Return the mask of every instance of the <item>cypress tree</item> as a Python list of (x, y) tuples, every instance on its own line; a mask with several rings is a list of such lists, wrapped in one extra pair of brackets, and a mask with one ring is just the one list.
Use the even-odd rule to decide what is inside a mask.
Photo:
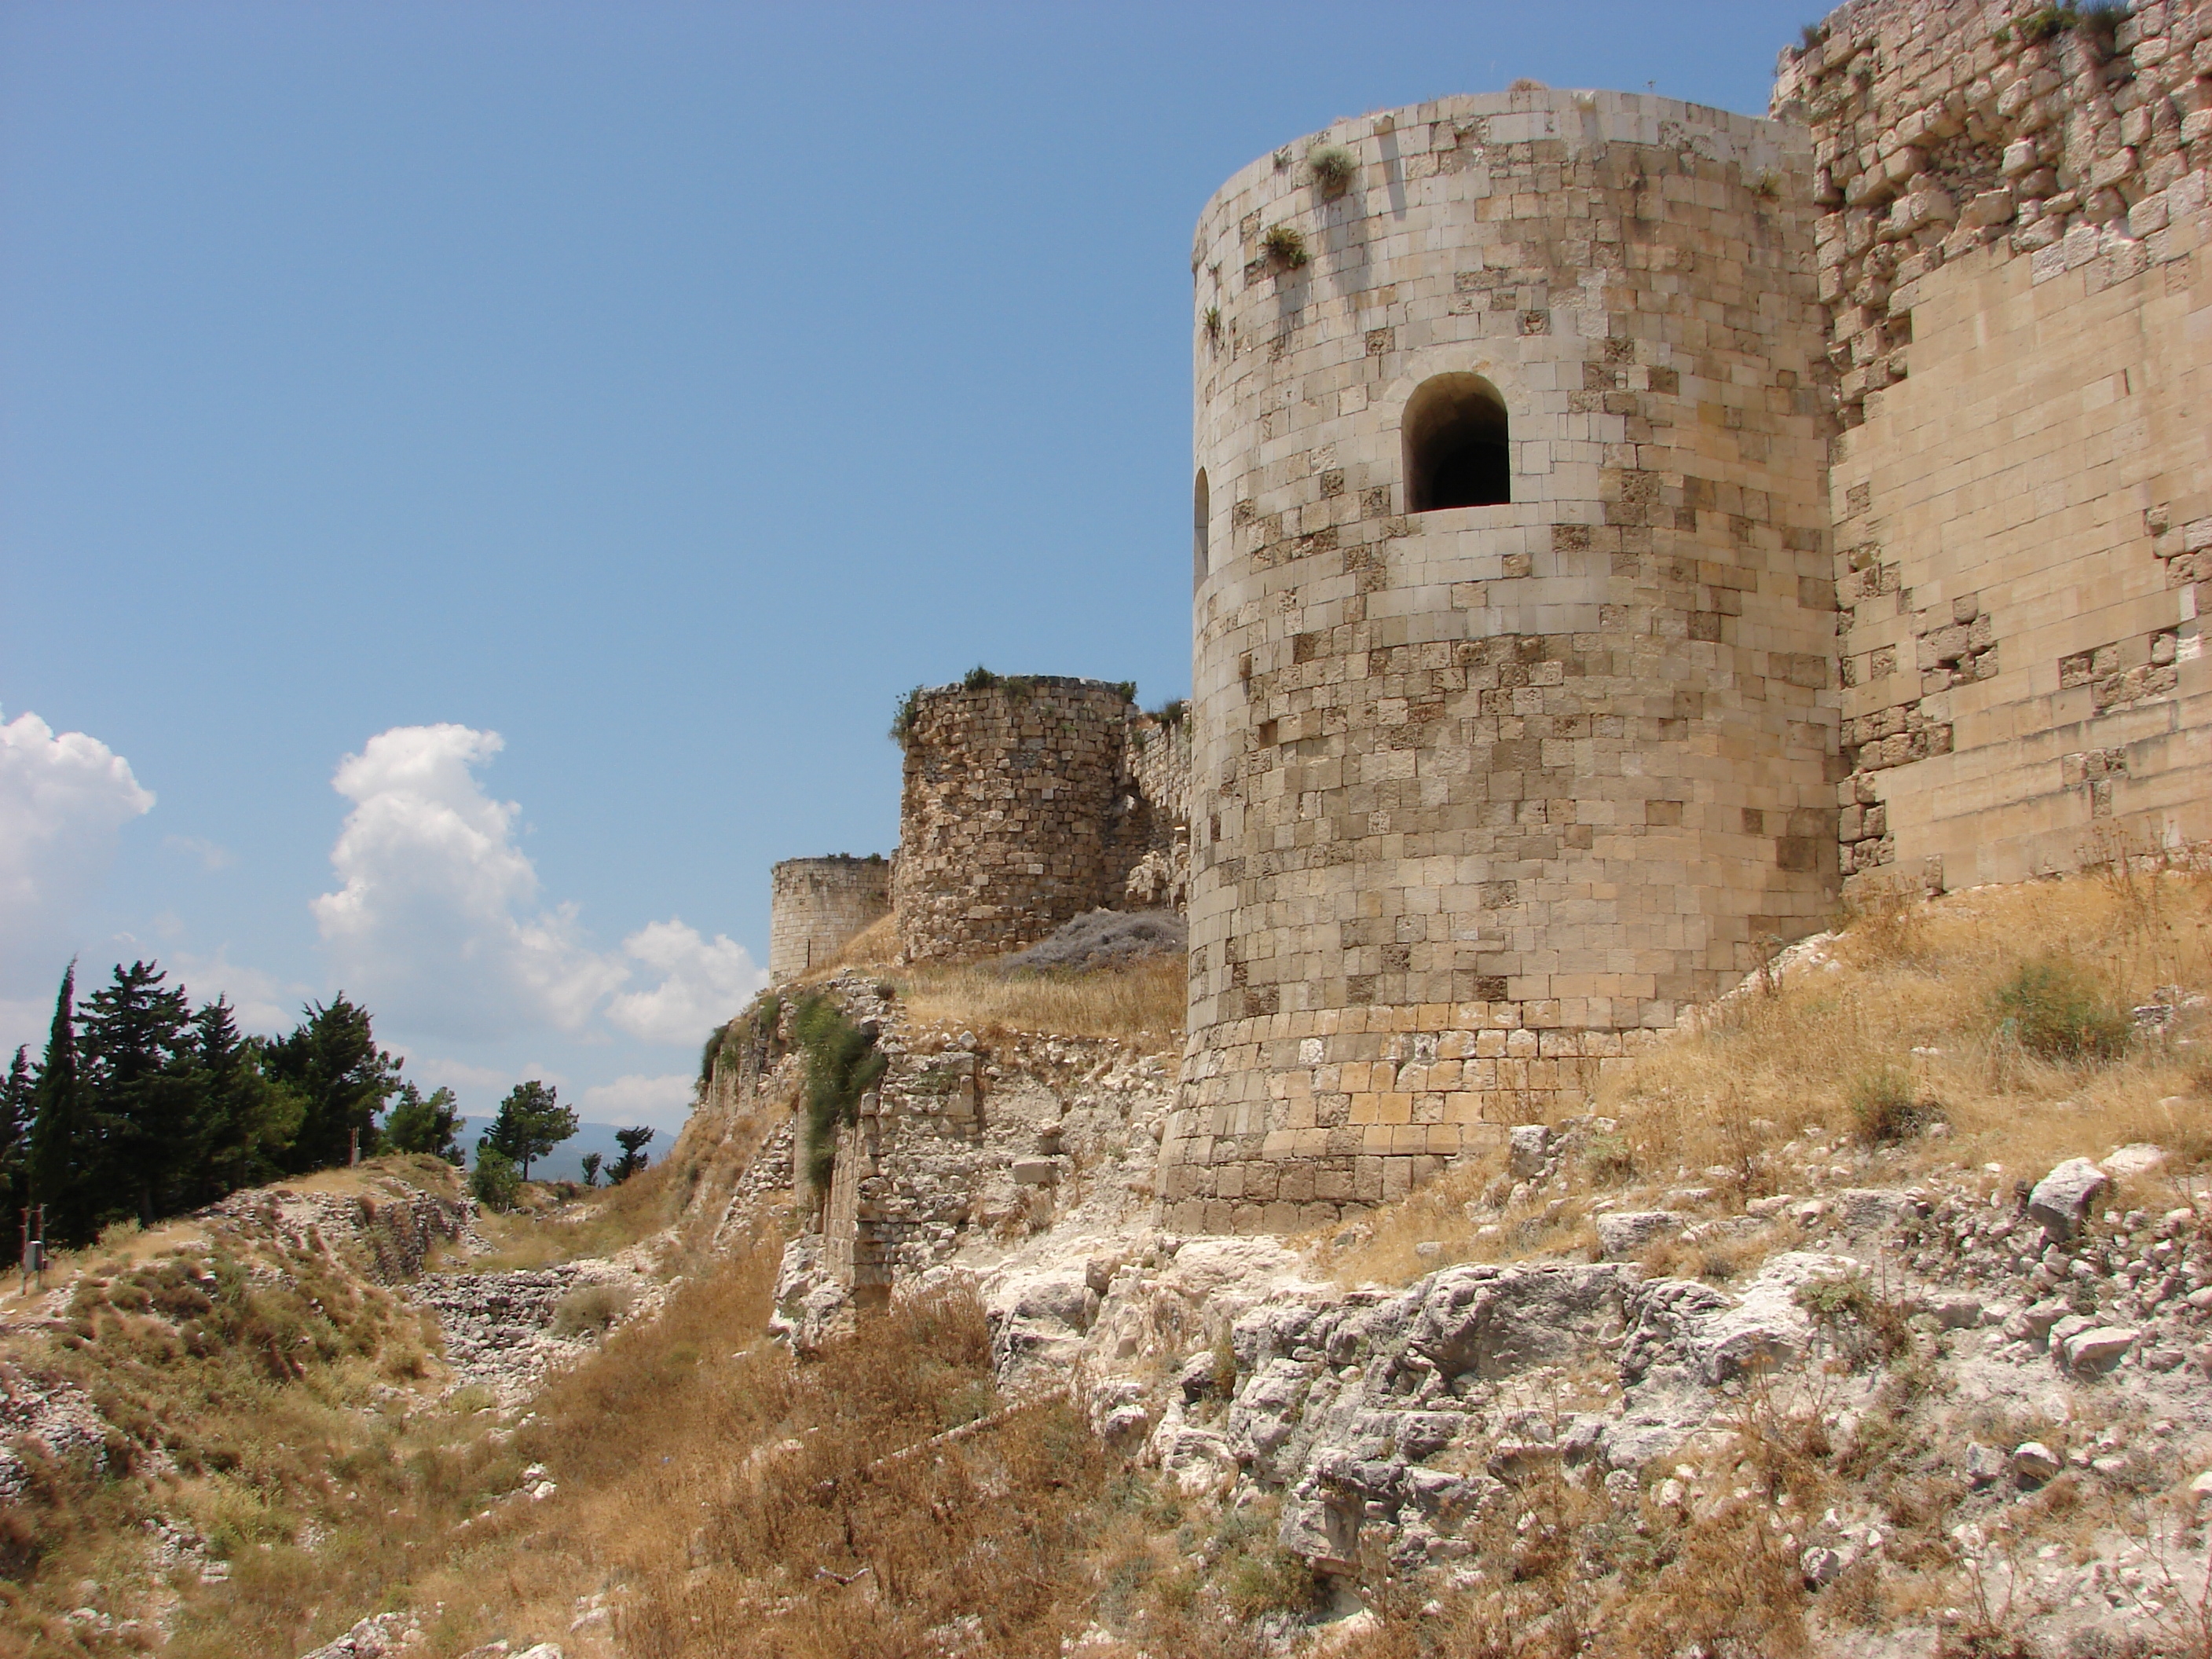
[(46, 1048), (33, 1082), (27, 1202), (47, 1206), (48, 1239), (60, 1244), (88, 1243), (97, 1231), (88, 1200), (89, 1177), (97, 1151), (88, 1105), (80, 1079), (74, 1010), (74, 961), (61, 982)]
[(0, 1085), (0, 1265), (13, 1264), (20, 1255), (21, 1235), (15, 1223), (25, 1198), (28, 1133), (33, 1107), (33, 1073), (26, 1047), (18, 1046), (4, 1084)]
[(220, 997), (192, 1016), (198, 1063), (207, 1079), (207, 1130), (198, 1192), (188, 1198), (188, 1203), (208, 1203), (239, 1188), (263, 1183), (277, 1176), (304, 1116), (304, 1102), (297, 1090), (275, 1081), (264, 1072), (261, 1040), (240, 1036), (228, 1000)]

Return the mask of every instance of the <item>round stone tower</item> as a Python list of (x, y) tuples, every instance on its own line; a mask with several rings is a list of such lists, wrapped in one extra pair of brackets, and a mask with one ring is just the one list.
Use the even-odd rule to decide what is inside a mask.
[(787, 860), (773, 866), (771, 874), (771, 926), (769, 968), (773, 982), (784, 982), (829, 961), (847, 941), (890, 911), (890, 865), (881, 854), (861, 858), (842, 854), (829, 857)]
[(1130, 869), (1146, 849), (1151, 830), (1126, 765), (1130, 688), (1069, 677), (1023, 676), (915, 691), (901, 717), (899, 734), (905, 751), (900, 848), (891, 889), (902, 948), (909, 961), (973, 959), (1033, 944), (1075, 915), (1120, 902)]
[(1187, 1231), (1301, 1228), (1398, 1194), (1481, 1135), (1578, 1109), (1601, 1064), (1757, 965), (1761, 951), (1818, 927), (1834, 895), (1836, 715), (1826, 698), (1837, 623), (1823, 509), (1828, 376), (1815, 298), (1806, 140), (1781, 125), (1653, 97), (1541, 90), (1458, 98), (1341, 123), (1246, 167), (1208, 204), (1195, 236), (1194, 689), (1189, 1031), (1183, 1097), (1162, 1151), (1165, 1221)]

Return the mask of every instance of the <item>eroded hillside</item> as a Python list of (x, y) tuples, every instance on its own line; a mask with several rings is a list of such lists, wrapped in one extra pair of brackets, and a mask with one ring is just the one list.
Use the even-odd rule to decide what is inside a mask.
[[(2203, 1503), (2212, 1482), (2212, 1075), (2203, 1054), (2212, 885), (2193, 873), (2136, 870), (1881, 905), (1792, 951), (1556, 1123), (1516, 1126), (1407, 1200), (1317, 1237), (1184, 1237), (1153, 1225), (1151, 1183), (1176, 1060), (1143, 967), (1038, 981), (852, 960), (732, 1025), (724, 1073), (665, 1166), (623, 1188), (502, 1218), (474, 1214), (441, 1167), (395, 1164), (247, 1195), (157, 1234), (112, 1239), (9, 1313), (12, 1651), (483, 1655), (549, 1643), (565, 1655), (1217, 1654), (1994, 1654), (2207, 1651)], [(807, 1179), (809, 1054), (791, 1022), (818, 994), (882, 1057), (840, 1152), (867, 1130), (888, 1305), (851, 1297)]]

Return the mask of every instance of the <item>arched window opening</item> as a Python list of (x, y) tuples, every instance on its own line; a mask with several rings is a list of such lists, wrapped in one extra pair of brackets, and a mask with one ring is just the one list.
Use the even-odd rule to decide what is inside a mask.
[(1456, 372), (1434, 377), (1418, 386), (1407, 404), (1402, 425), (1408, 512), (1419, 513), (1451, 507), (1503, 504), (1510, 501), (1507, 412), (1498, 390), (1480, 376)]
[(1202, 467), (1196, 474), (1194, 488), (1194, 586), (1205, 580), (1209, 570), (1209, 551), (1210, 491), (1206, 471)]

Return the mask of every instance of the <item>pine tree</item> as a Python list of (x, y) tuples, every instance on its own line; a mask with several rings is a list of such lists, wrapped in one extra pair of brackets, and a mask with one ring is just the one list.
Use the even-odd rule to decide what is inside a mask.
[(12, 1264), (20, 1255), (21, 1236), (15, 1221), (25, 1200), (29, 1131), (33, 1107), (33, 1073), (26, 1047), (18, 1046), (4, 1084), (0, 1085), (0, 1265)]
[(304, 1116), (304, 1101), (297, 1090), (272, 1079), (264, 1072), (262, 1040), (240, 1036), (228, 1000), (219, 997), (192, 1017), (199, 1063), (207, 1078), (207, 1133), (199, 1190), (186, 1200), (191, 1204), (210, 1202), (240, 1188), (264, 1182), (278, 1176)]
[(641, 1149), (655, 1137), (653, 1127), (640, 1126), (617, 1130), (616, 1139), (622, 1150), (621, 1154), (609, 1170), (610, 1184), (620, 1184), (648, 1166), (649, 1159)]
[(79, 1039), (82, 1079), (99, 1133), (98, 1182), (103, 1218), (133, 1210), (143, 1225), (179, 1209), (201, 1187), (210, 1128), (208, 1075), (201, 1062), (184, 988), (169, 988), (157, 964), (136, 960), (128, 969), (117, 965), (112, 983), (87, 998)]
[(284, 1163), (295, 1173), (347, 1164), (356, 1131), (363, 1157), (378, 1149), (377, 1115), (397, 1089), (401, 1062), (375, 1046), (370, 1014), (341, 994), (328, 1006), (313, 1005), (305, 1009), (306, 1023), (266, 1048), (266, 1066), (272, 1079), (297, 1091), (303, 1103), (303, 1120)]
[(383, 1133), (386, 1144), (393, 1152), (429, 1154), (458, 1166), (466, 1162), (458, 1139), (462, 1117), (457, 1098), (450, 1088), (440, 1087), (425, 1097), (411, 1081), (400, 1084), (398, 1096), (386, 1121)]
[(522, 1178), (527, 1180), (530, 1163), (550, 1153), (557, 1144), (576, 1134), (580, 1123), (574, 1110), (558, 1105), (556, 1089), (534, 1079), (518, 1084), (502, 1101), (492, 1127), (478, 1140), (479, 1151), (489, 1146), (520, 1165)]
[(80, 1079), (74, 1011), (75, 963), (71, 962), (61, 982), (46, 1048), (33, 1079), (27, 1202), (47, 1206), (47, 1237), (58, 1244), (82, 1244), (97, 1235), (88, 1188), (97, 1149), (88, 1101)]

